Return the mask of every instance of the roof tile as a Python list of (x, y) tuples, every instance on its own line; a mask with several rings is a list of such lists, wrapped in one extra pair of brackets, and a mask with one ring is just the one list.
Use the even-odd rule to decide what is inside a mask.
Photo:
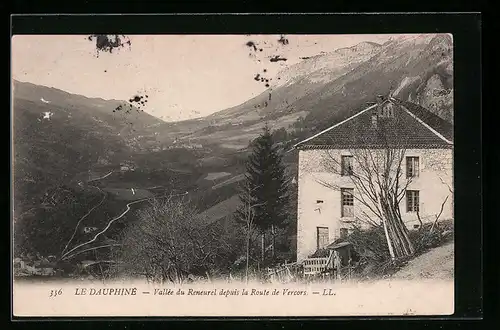
[[(364, 109), (343, 122), (339, 123), (316, 135), (297, 144), (296, 147), (300, 149), (324, 149), (371, 148), (395, 147), (399, 146), (407, 148), (448, 148), (452, 147), (453, 128), (451, 124), (424, 108), (415, 104), (395, 99), (385, 101), (381, 104)], [(393, 107), (393, 117), (382, 117), (382, 110), (384, 106)]]

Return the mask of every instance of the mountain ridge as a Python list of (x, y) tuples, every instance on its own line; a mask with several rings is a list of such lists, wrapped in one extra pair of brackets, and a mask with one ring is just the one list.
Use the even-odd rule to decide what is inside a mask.
[[(215, 140), (229, 146), (242, 148), (259, 133), (260, 127), (266, 122), (274, 129), (284, 128), (291, 131), (297, 121), (304, 121), (303, 129), (314, 131), (344, 119), (368, 102), (373, 101), (376, 95), (381, 94), (388, 95), (395, 92), (394, 96), (404, 100), (414, 102), (427, 108), (448, 121), (453, 122), (453, 107), (452, 36), (445, 34), (433, 35), (411, 35), (394, 38), (382, 44), (361, 43), (369, 46), (364, 48), (357, 45), (340, 50), (341, 54), (346, 49), (359, 50), (354, 61), (346, 60), (343, 55), (338, 55), (338, 50), (314, 56), (314, 60), (306, 59), (283, 70), (279, 85), (275, 84), (260, 94), (236, 106), (219, 111), (198, 120), (205, 121), (205, 127), (195, 130), (190, 130), (189, 138), (200, 141)], [(242, 139), (236, 139), (234, 135), (242, 135)], [(282, 74), (287, 71), (287, 75)]]
[[(244, 148), (257, 134), (266, 121), (274, 129), (283, 128), (290, 131), (297, 122), (304, 122), (307, 130), (315, 130), (322, 126), (344, 118), (367, 102), (372, 101), (374, 95), (391, 93), (399, 98), (417, 103), (429, 109), (450, 122), (453, 118), (452, 49), (452, 36), (444, 34), (420, 36), (402, 36), (390, 39), (383, 44), (364, 42), (309, 57), (280, 71), (268, 89), (256, 96), (236, 106), (221, 110), (200, 118), (168, 122), (134, 108), (131, 116), (121, 118), (122, 123), (136, 121), (133, 129), (128, 130), (129, 142), (140, 147), (141, 143), (136, 141), (138, 136), (146, 137), (148, 148), (160, 148), (178, 141), (186, 141), (204, 144), (218, 144), (231, 149)], [(35, 102), (47, 92), (59, 94), (62, 99), (69, 97), (76, 103), (92, 103), (93, 109), (108, 115), (112, 114), (112, 106), (126, 105), (127, 101), (80, 96), (52, 87), (44, 86), (36, 93), (30, 92), (28, 96), (18, 92), (20, 86), (39, 86), (28, 82), (14, 80), (14, 91), (18, 98), (30, 99)], [(107, 124), (118, 121), (108, 119)]]

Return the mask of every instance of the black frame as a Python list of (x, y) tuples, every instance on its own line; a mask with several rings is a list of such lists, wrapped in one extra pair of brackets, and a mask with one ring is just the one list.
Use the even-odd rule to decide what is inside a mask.
[[(378, 14), (362, 13), (364, 14), (312, 15), (262, 15), (258, 14), (244, 15), (197, 15), (153, 16), (149, 15), (119, 16), (25, 16), (11, 17), (12, 34), (80, 34), (101, 33), (140, 34), (187, 33), (211, 34), (216, 33), (295, 33), (300, 34), (325, 33), (452, 33), (454, 38), (455, 104), (454, 164), (455, 188), (454, 202), (456, 223), (455, 239), (456, 243), (455, 254), (456, 262), (455, 293), (455, 312), (448, 324), (456, 324), (456, 320), (479, 320), (483, 314), (482, 245), (482, 181), (481, 112), (481, 15), (477, 13), (464, 13)], [(103, 320), (103, 318), (88, 317), (84, 318), (29, 318), (29, 320), (47, 321), (64, 320)], [(167, 319), (173, 321), (186, 318), (123, 318), (104, 318), (120, 321)], [(377, 319), (404, 319), (408, 327), (423, 327), (418, 323), (408, 321), (408, 317), (377, 317)], [(368, 317), (327, 317), (322, 320), (343, 320), (350, 322), (356, 319), (375, 319)], [(318, 318), (308, 317), (271, 318), (277, 320), (295, 320), (310, 321)], [(443, 317), (429, 317), (425, 319), (443, 323)], [(250, 321), (263, 318), (234, 318), (228, 319), (243, 319)], [(40, 10), (47, 10), (47, 5), (41, 4)], [(11, 308), (11, 318), (18, 321), (26, 318), (13, 318)], [(217, 318), (187, 318), (192, 319), (221, 319)], [(13, 265), (9, 255), (9, 269)], [(56, 10), (62, 10), (59, 5)]]

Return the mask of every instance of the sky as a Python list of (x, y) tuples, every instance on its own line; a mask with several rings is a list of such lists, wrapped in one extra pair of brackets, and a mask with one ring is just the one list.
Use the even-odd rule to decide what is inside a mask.
[[(286, 35), (289, 44), (284, 45), (278, 41), (281, 35), (138, 35), (126, 36), (130, 41), (130, 47), (126, 46), (110, 53), (104, 52), (97, 53), (95, 40), (89, 40), (87, 35), (17, 35), (12, 38), (12, 79), (57, 88), (72, 93), (107, 99), (127, 100), (138, 94), (148, 94), (148, 102), (145, 111), (163, 120), (172, 121), (200, 117), (240, 104), (264, 91), (266, 87), (252, 78), (266, 68), (266, 77), (272, 77), (285, 67), (300, 61), (299, 57), (310, 56), (367, 41), (382, 43), (395, 35)], [(269, 58), (276, 55), (287, 58), (287, 61), (270, 62)], [(257, 46), (257, 52), (246, 44), (252, 40)]]

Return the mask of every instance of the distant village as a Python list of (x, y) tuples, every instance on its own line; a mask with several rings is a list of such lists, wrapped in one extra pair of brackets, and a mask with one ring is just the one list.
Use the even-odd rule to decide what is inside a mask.
[(39, 256), (28, 254), (14, 259), (14, 276), (52, 276), (57, 275), (55, 257), (56, 256), (51, 256), (44, 258), (38, 255)]
[(164, 150), (181, 149), (185, 149), (198, 150), (203, 149), (203, 145), (198, 143), (176, 144), (174, 141), (174, 144), (169, 146), (165, 146), (161, 147), (157, 146), (152, 148), (151, 150), (155, 152), (166, 151)]

